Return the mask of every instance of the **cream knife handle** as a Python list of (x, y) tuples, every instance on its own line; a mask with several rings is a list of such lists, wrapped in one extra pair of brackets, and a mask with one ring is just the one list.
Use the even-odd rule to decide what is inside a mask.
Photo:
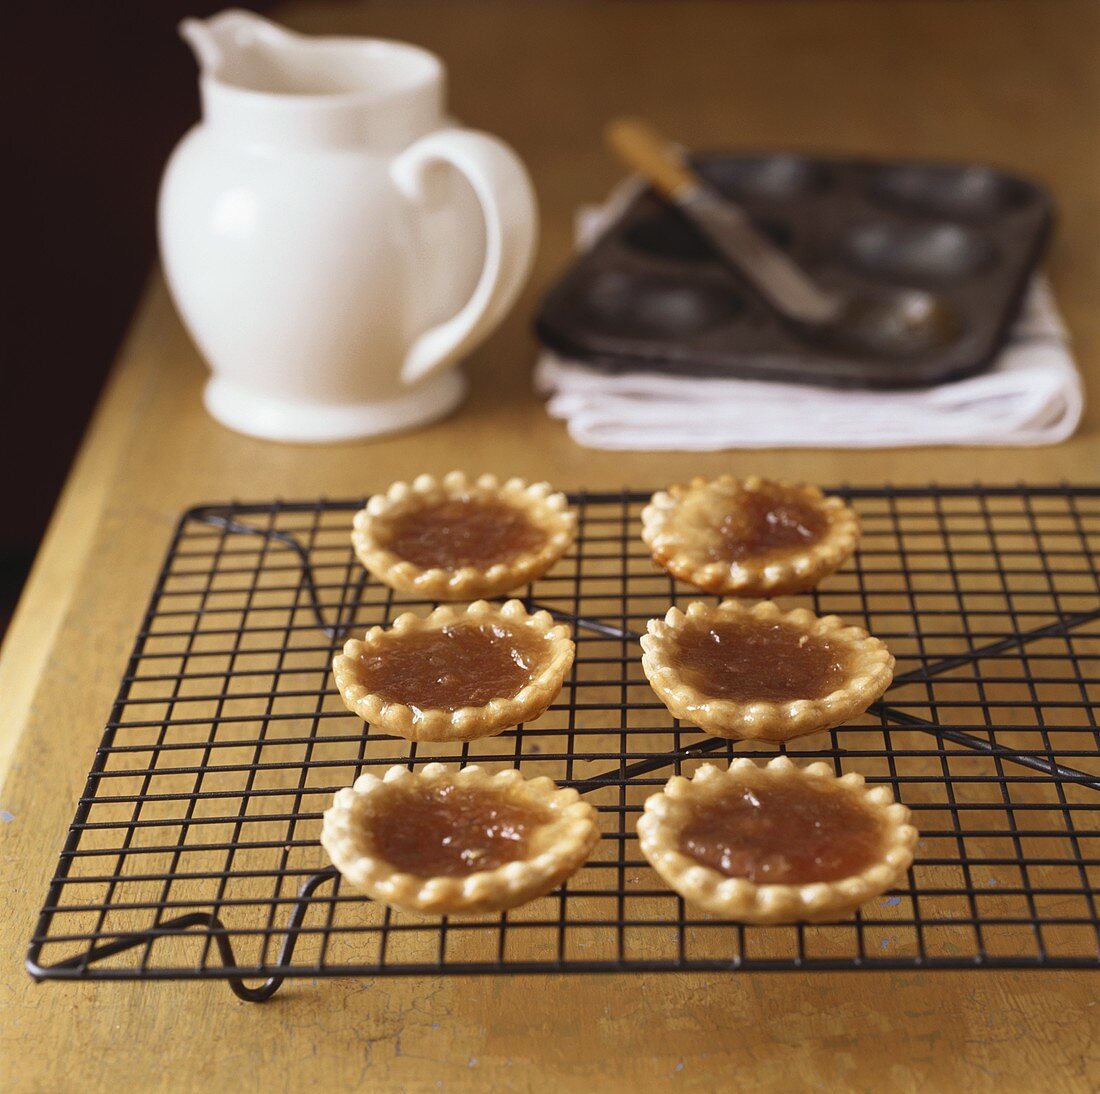
[(607, 143), (625, 164), (643, 176), (663, 197), (676, 202), (700, 186), (700, 179), (688, 165), (679, 149), (664, 138), (651, 126), (639, 119), (620, 119), (609, 123), (605, 135)]
[(644, 176), (659, 194), (679, 208), (703, 234), (781, 313), (796, 321), (813, 324), (829, 323), (838, 316), (843, 301), (818, 287), (790, 257), (761, 233), (739, 206), (715, 193), (687, 163), (682, 152), (643, 120), (621, 119), (608, 124), (605, 140), (625, 164)]

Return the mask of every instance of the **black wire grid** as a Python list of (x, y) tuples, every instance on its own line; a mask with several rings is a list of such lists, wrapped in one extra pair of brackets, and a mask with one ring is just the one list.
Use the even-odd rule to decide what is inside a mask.
[[(647, 619), (703, 596), (657, 570), (639, 536), (644, 493), (578, 493), (579, 537), (572, 553), (526, 591), (527, 601), (573, 623), (577, 660), (557, 702), (536, 722), (478, 742), (420, 746), (369, 729), (342, 707), (328, 667), (346, 636), (430, 604), (403, 598), (367, 577), (349, 548), (350, 516), (364, 501), (216, 505), (192, 509), (179, 522), (73, 821), (27, 957), (33, 977), (72, 979), (226, 979), (242, 999), (265, 1000), (286, 977), (626, 971), (1098, 967), (1100, 791), (1100, 487), (842, 489), (861, 514), (865, 535), (858, 557), (809, 596), (785, 598), (860, 624), (887, 641), (897, 658), (896, 679), (884, 699), (850, 725), (779, 746), (713, 739), (671, 717), (643, 679), (637, 638)], [(684, 904), (643, 861), (633, 830), (644, 800), (673, 774), (748, 754), (765, 759), (778, 750), (804, 762), (822, 759), (888, 785), (913, 810), (922, 838), (905, 884), (842, 922), (814, 926), (754, 927), (723, 922)], [(546, 775), (579, 789), (598, 808), (604, 835), (588, 864), (555, 893), (499, 916), (427, 917), (386, 910), (344, 886), (318, 843), (322, 809), (364, 770), (448, 760)]]

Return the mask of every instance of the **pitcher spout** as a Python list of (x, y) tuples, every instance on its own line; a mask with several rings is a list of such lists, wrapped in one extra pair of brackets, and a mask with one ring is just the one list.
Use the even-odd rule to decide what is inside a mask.
[(250, 11), (230, 8), (206, 19), (186, 18), (179, 23), (177, 30), (193, 51), (200, 69), (204, 74), (213, 75), (220, 73), (238, 52), (248, 50), (258, 45), (279, 42), (291, 37), (290, 32)]
[(441, 64), (434, 55), (410, 45), (338, 36), (310, 36), (289, 31), (247, 10), (229, 9), (205, 19), (188, 18), (179, 23), (179, 32), (197, 57), (204, 123), (218, 129), (225, 137), (252, 145), (310, 147), (373, 144), (379, 148), (400, 149), (441, 124), (443, 85)]

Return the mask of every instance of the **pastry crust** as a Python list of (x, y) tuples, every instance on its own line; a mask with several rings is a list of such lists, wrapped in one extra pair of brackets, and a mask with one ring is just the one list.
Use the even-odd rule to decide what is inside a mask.
[[(424, 473), (410, 483), (396, 482), (384, 493), (371, 497), (365, 508), (356, 512), (353, 522), (352, 541), (356, 555), (374, 578), (400, 591), (435, 600), (460, 600), (496, 596), (525, 585), (550, 569), (573, 544), (576, 533), (576, 515), (568, 509), (566, 497), (544, 482), (528, 485), (523, 479), (511, 478), (502, 483), (494, 475), (485, 474), (472, 481), (461, 471), (452, 471), (440, 479)], [(464, 499), (501, 503), (522, 511), (533, 524), (546, 532), (546, 541), (537, 549), (523, 551), (484, 568), (468, 565), (456, 569), (424, 568), (388, 549), (385, 534), (395, 519), (416, 509), (450, 500)]]
[[(505, 770), (491, 776), (476, 765), (457, 770), (432, 762), (414, 773), (401, 766), (390, 767), (383, 777), (364, 773), (352, 787), (338, 790), (331, 807), (324, 813), (321, 842), (329, 856), (348, 882), (377, 901), (399, 909), (436, 914), (504, 911), (547, 893), (582, 866), (600, 838), (596, 810), (572, 788), (559, 788), (546, 776), (526, 780), (518, 770)], [(384, 859), (373, 838), (371, 819), (399, 802), (398, 790), (414, 781), (433, 786), (451, 784), (494, 791), (548, 814), (550, 819), (530, 832), (526, 856), (498, 867), (461, 876), (424, 877), (401, 872)]]
[[(713, 480), (698, 477), (654, 494), (642, 513), (642, 537), (658, 565), (677, 578), (711, 593), (751, 597), (772, 597), (810, 589), (854, 554), (861, 531), (857, 514), (840, 497), (824, 495), (817, 486), (768, 481), (754, 475), (741, 481), (728, 474)], [(826, 523), (818, 538), (798, 546), (766, 549), (736, 560), (714, 560), (710, 552), (721, 519), (736, 510), (740, 497), (763, 490), (778, 490), (797, 503), (812, 508)]]
[[(701, 765), (690, 780), (677, 775), (668, 781), (663, 791), (648, 798), (637, 827), (641, 852), (657, 872), (679, 895), (717, 916), (761, 925), (832, 920), (848, 915), (861, 904), (893, 887), (911, 865), (919, 833), (909, 822), (910, 809), (895, 800), (888, 786), (866, 787), (863, 775), (851, 772), (838, 778), (830, 765), (819, 761), (801, 769), (784, 756), (778, 756), (762, 768), (747, 758), (736, 759), (725, 772), (712, 764)], [(759, 884), (744, 878), (731, 878), (680, 851), (680, 833), (695, 813), (692, 807), (718, 795), (725, 787), (763, 779), (819, 780), (833, 784), (875, 815), (882, 827), (883, 852), (879, 860), (857, 874), (836, 881), (801, 884)]]
[[(346, 707), (371, 725), (414, 741), (445, 741), (468, 740), (492, 735), (541, 715), (558, 695), (574, 659), (575, 647), (568, 625), (556, 623), (547, 610), (528, 614), (519, 600), (511, 600), (500, 606), (481, 600), (465, 606), (443, 605), (424, 617), (408, 612), (396, 618), (388, 628), (372, 627), (361, 640), (350, 639), (333, 662), (334, 678)], [(484, 704), (456, 709), (416, 708), (372, 693), (363, 680), (361, 659), (364, 654), (381, 652), (404, 636), (452, 626), (462, 622), (497, 625), (514, 631), (521, 628), (546, 641), (546, 654), (528, 681), (514, 694), (495, 697)]]
[[(718, 736), (733, 739), (758, 739), (780, 742), (840, 725), (863, 711), (882, 695), (892, 680), (895, 660), (884, 643), (857, 626), (847, 625), (836, 615), (819, 617), (805, 608), (785, 612), (769, 600), (750, 605), (731, 599), (716, 606), (694, 601), (685, 611), (671, 607), (663, 619), (650, 620), (641, 641), (643, 670), (655, 692), (673, 715)], [(705, 625), (742, 619), (755, 620), (771, 624), (788, 624), (809, 636), (826, 639), (832, 646), (846, 649), (846, 684), (821, 698), (796, 698), (781, 702), (766, 700), (740, 700), (710, 696), (685, 681), (675, 662), (676, 635), (690, 624)]]

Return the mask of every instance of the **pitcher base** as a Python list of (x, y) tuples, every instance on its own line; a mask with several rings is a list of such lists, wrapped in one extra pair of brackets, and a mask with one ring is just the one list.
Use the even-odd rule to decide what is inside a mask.
[(222, 379), (210, 379), (204, 389), (204, 406), (219, 423), (237, 432), (262, 439), (294, 443), (332, 443), (369, 438), (406, 430), (441, 418), (456, 408), (465, 396), (468, 386), (465, 377), (454, 368), (416, 387), (404, 396), (382, 402), (342, 405), (323, 405), (277, 400)]

